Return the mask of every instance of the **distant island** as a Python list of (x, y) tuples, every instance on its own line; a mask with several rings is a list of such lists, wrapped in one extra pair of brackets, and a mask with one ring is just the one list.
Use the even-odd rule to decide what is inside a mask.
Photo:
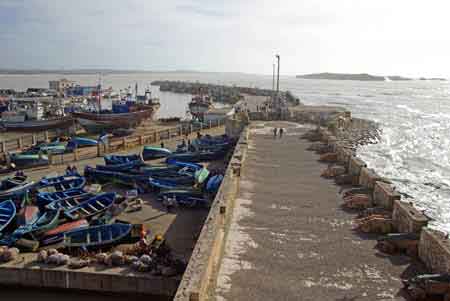
[[(393, 76), (380, 76), (372, 75), (365, 73), (357, 74), (335, 73), (312, 73), (314, 74), (298, 75), (297, 74), (296, 78), (311, 79), (315, 79), (338, 80), (345, 80), (368, 81), (409, 81), (414, 79), (395, 75)], [(437, 80), (444, 81), (447, 79), (441, 78), (429, 78), (429, 79), (421, 77), (420, 80)]]

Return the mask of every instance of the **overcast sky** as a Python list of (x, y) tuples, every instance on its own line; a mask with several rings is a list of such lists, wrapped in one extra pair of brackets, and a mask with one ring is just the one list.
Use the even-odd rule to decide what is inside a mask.
[(365, 72), (387, 75), (397, 74), (411, 76), (450, 76), (450, 1), (446, 0), (248, 0), (23, 0), (0, 0), (0, 68), (42, 68), (46, 69), (97, 68), (166, 70), (232, 71), (271, 74), (274, 53), (281, 53), (281, 74), (300, 74), (314, 72)]

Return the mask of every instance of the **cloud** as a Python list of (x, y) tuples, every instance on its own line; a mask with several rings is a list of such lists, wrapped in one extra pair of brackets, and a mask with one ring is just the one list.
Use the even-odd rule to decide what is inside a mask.
[(216, 10), (204, 8), (200, 6), (194, 5), (184, 4), (186, 5), (177, 5), (176, 7), (177, 11), (181, 12), (200, 16), (211, 17), (226, 17), (227, 15), (228, 14), (221, 10)]

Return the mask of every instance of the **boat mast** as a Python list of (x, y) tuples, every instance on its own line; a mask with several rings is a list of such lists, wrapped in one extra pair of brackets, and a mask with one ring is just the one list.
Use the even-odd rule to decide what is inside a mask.
[(98, 105), (99, 111), (98, 109), (99, 113), (100, 113), (102, 109), (101, 106), (101, 73), (99, 77), (98, 92)]

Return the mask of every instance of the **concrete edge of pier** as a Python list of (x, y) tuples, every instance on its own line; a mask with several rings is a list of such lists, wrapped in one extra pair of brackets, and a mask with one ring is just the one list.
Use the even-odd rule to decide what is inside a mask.
[(249, 132), (247, 127), (240, 127), (239, 121), (234, 120), (230, 120), (229, 123), (234, 123), (231, 127), (241, 132), (238, 142), (232, 155), (221, 186), (214, 200), (188, 265), (174, 299), (179, 301), (184, 300), (194, 301), (207, 299), (209, 288), (214, 284), (215, 280), (214, 275), (217, 273), (221, 258), (223, 254), (227, 229), (230, 223), (231, 216), (233, 212), (234, 200), (237, 194), (239, 187), (239, 182), (240, 170), (246, 156), (248, 136)]

